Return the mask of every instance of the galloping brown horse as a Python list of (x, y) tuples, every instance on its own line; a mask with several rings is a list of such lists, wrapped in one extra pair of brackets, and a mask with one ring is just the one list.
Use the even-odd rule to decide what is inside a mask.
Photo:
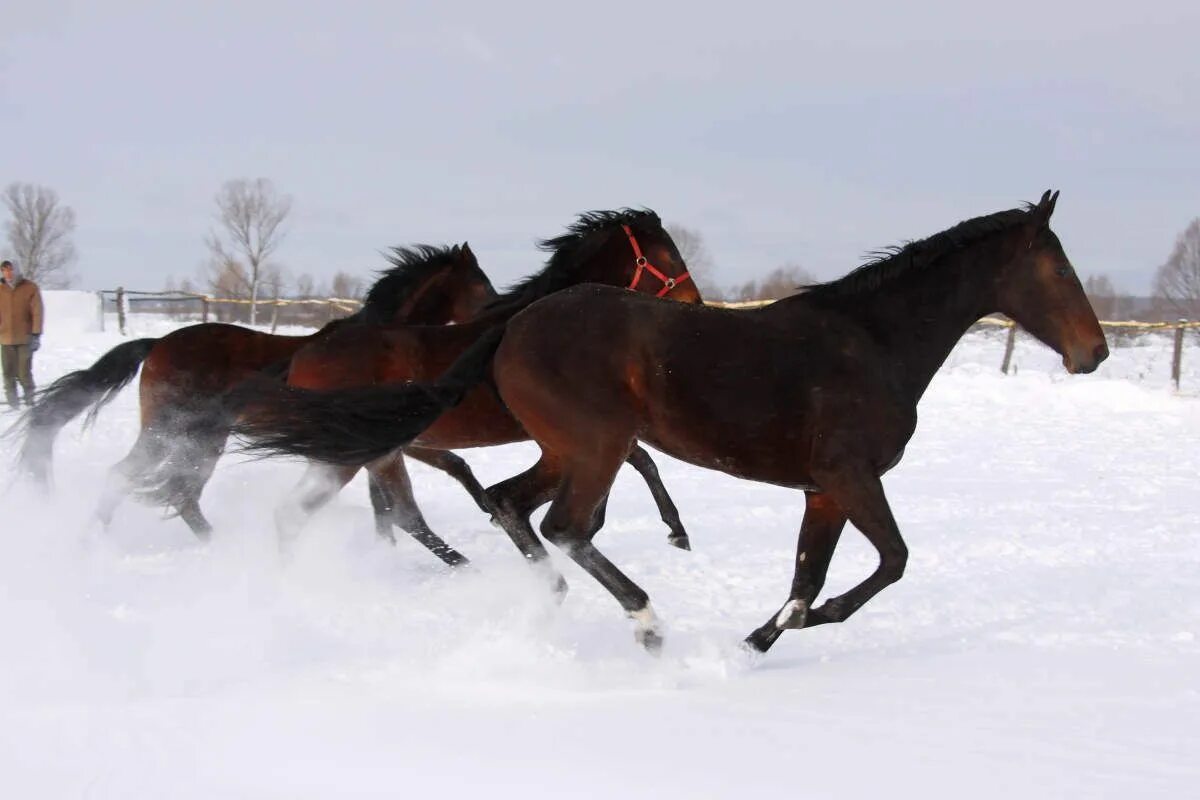
[[(389, 326), (348, 328), (299, 350), (291, 361), (287, 388), (261, 380), (242, 385), (230, 397), (230, 408), (241, 413), (234, 430), (244, 437), (298, 443), (287, 452), (305, 456), (303, 441), (338, 435), (336, 422), (332, 427), (318, 414), (306, 414), (305, 398), (319, 402), (333, 388), (369, 392), (372, 385), (393, 381), (433, 381), (485, 331), (499, 325), (538, 299), (566, 287), (591, 282), (625, 287), (635, 293), (699, 304), (701, 298), (676, 247), (654, 212), (624, 210), (584, 214), (564, 235), (540, 244), (551, 255), (545, 268), (498, 299), (491, 308), (469, 323), (450, 327)], [(500, 402), (493, 387), (479, 386), (457, 407), (403, 451), (412, 454), (503, 444), (529, 438)], [(335, 464), (313, 464), (294, 500), (279, 513), (281, 533), (290, 538), (304, 518), (332, 498), (363, 465), (391, 478), (381, 482), (397, 493), (406, 491), (407, 479), (397, 454), (386, 448), (363, 458), (345, 450)], [(672, 530), (671, 543), (686, 548), (689, 544), (672, 505), (669, 514), (661, 501), (665, 496), (652, 461), (640, 447), (624, 456), (646, 477)], [(528, 557), (539, 561), (546, 553), (537, 538), (516, 534), (513, 539)], [(550, 328), (543, 332), (551, 341), (559, 338), (558, 332)], [(487, 509), (491, 506), (480, 490), (477, 500)]]
[[(344, 328), (404, 320), (416, 324), (441, 324), (469, 320), (497, 296), (467, 243), (450, 247), (417, 246), (392, 248), (387, 257), (391, 265), (367, 291), (362, 309), (349, 317), (334, 321), (309, 336), (281, 336), (229, 324), (205, 323), (184, 327), (157, 339), (139, 339), (116, 346), (89, 368), (64, 375), (43, 391), (25, 421), (21, 463), (34, 477), (48, 483), (54, 439), (64, 425), (87, 409), (88, 422), (130, 382), (145, 361), (140, 382), (141, 432), (129, 454), (112, 468), (98, 514), (106, 524), (128, 487), (142, 485), (148, 472), (167, 459), (188, 464), (187, 474), (177, 474), (167, 487), (157, 487), (197, 535), (205, 538), (212, 529), (198, 507), (199, 497), (224, 446), (226, 435), (195, 422), (222, 393), (250, 375), (271, 367), (283, 368), (298, 349)], [(389, 518), (392, 513), (379, 487), (371, 483), (371, 495), (378, 516)], [(436, 465), (459, 477), (464, 471), (477, 486), (462, 460), (450, 456)]]
[[(880, 476), (898, 462), (915, 429), (917, 402), (957, 341), (972, 324), (987, 313), (1002, 312), (1060, 354), (1069, 373), (1091, 373), (1109, 355), (1104, 335), (1049, 220), (1058, 196), (1047, 192), (1036, 205), (972, 219), (896, 250), (844, 277), (751, 312), (653, 303), (635, 294), (587, 285), (538, 301), (481, 339), (435, 384), (320, 398), (338, 436), (307, 444), (306, 453), (335, 461), (345, 451), (359, 458), (394, 447), (442, 424), (441, 410), (467, 396), (473, 383), (490, 375), (504, 403), (542, 450), (540, 461), (522, 477), (493, 489), (500, 504), (514, 491), (553, 499), (541, 532), (608, 589), (637, 623), (637, 639), (651, 649), (662, 643), (647, 595), (598, 550), (592, 542), (602, 504), (617, 470), (634, 442), (641, 439), (689, 463), (805, 491), (806, 503), (790, 593), (782, 608), (746, 639), (749, 647), (765, 652), (786, 630), (843, 621), (903, 574), (908, 552), (884, 493)], [(847, 520), (862, 532), (879, 552), (880, 566), (860, 584), (814, 608), (835, 546)], [(501, 519), (523, 535), (533, 535), (526, 520)]]

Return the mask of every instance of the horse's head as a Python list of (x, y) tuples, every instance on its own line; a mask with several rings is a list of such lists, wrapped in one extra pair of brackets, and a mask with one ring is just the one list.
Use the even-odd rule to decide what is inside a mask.
[(489, 303), (496, 298), (497, 294), (492, 284), (480, 267), (475, 256), (468, 243), (464, 242), (461, 246), (456, 246), (451, 249), (449, 266), (441, 276), (440, 289), (450, 301), (449, 322), (464, 322), (474, 318)]
[(702, 298), (683, 258), (676, 245), (655, 214), (647, 212), (629, 216), (626, 220), (605, 227), (603, 238), (590, 262), (590, 281), (622, 286), (635, 291), (687, 303), (702, 303)]
[(1048, 225), (1059, 193), (1046, 191), (1039, 203), (1028, 210), (1028, 221), (1019, 232), (1018, 253), (999, 273), (996, 289), (998, 309), (1011, 318), (1039, 340), (1059, 353), (1067, 370), (1072, 373), (1091, 373), (1108, 357), (1109, 351), (1104, 334), (1079, 280), (1057, 237)]

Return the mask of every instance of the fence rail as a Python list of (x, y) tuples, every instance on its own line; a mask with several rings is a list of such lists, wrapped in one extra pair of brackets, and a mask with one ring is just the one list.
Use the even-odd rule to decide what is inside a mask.
[[(119, 289), (99, 291), (101, 326), (103, 330), (104, 302), (111, 297), (115, 302), (119, 332), (126, 335), (126, 312), (131, 303), (146, 302), (170, 303), (175, 302), (198, 302), (201, 307), (201, 321), (209, 322), (213, 305), (248, 306), (253, 301), (234, 298), (221, 298), (205, 294), (175, 291), (154, 292)], [(1180, 320), (1173, 322), (1147, 322), (1132, 320), (1100, 321), (1102, 329), (1118, 331), (1174, 331), (1171, 376), (1176, 389), (1180, 388), (1182, 369), (1183, 344), (1186, 329), (1200, 330), (1200, 320)], [(271, 332), (277, 329), (279, 309), (294, 306), (326, 307), (330, 312), (352, 313), (362, 305), (361, 301), (351, 298), (273, 298), (256, 301), (258, 305), (272, 308)], [(1016, 341), (1017, 326), (1011, 319), (996, 317), (985, 317), (977, 324), (1008, 329), (1001, 367), (1003, 374), (1009, 374)], [(772, 304), (774, 300), (705, 302), (710, 306), (735, 309), (759, 308)]]
[(246, 299), (217, 297), (207, 294), (177, 291), (148, 291), (128, 290), (122, 287), (115, 289), (98, 291), (101, 313), (101, 323), (103, 329), (103, 313), (106, 301), (112, 299), (115, 306), (119, 332), (124, 336), (126, 332), (126, 315), (134, 303), (199, 303), (201, 322), (208, 322), (212, 317), (213, 306), (248, 306), (252, 304), (271, 308), (271, 332), (275, 331), (279, 322), (279, 309), (298, 306), (325, 307), (331, 312), (352, 313), (362, 305), (361, 301), (351, 298), (275, 298), (252, 301)]

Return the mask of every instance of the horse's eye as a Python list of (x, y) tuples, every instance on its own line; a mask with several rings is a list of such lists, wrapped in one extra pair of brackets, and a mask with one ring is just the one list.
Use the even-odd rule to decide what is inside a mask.
[(1068, 265), (1060, 265), (1056, 270), (1056, 275), (1063, 278), (1068, 277), (1071, 273), (1071, 267)]

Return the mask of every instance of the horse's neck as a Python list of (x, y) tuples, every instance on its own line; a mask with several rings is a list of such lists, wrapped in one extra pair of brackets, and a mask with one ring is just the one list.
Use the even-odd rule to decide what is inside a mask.
[(969, 247), (904, 279), (885, 284), (882, 288), (845, 299), (840, 311), (860, 324), (878, 344), (901, 385), (915, 404), (923, 394), (937, 371), (966, 331), (983, 316), (995, 310), (993, 274), (1001, 267), (1002, 259), (995, 251)]
[(390, 322), (401, 322), (409, 324), (440, 324), (446, 322), (450, 301), (444, 291), (438, 291), (444, 282), (442, 274), (438, 273), (425, 282), (400, 304)]

